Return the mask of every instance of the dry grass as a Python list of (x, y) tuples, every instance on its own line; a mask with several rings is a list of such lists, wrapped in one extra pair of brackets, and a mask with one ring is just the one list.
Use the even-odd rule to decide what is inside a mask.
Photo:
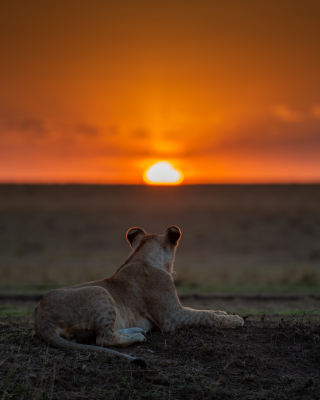
[[(238, 293), (232, 294), (193, 294), (189, 293), (185, 295), (180, 295), (180, 299), (183, 306), (201, 310), (209, 309), (214, 310), (224, 310), (231, 314), (252, 315), (264, 314), (274, 318), (282, 317), (292, 315), (301, 316), (305, 312), (309, 313), (310, 318), (319, 318), (320, 314), (320, 294), (315, 295), (305, 294), (291, 294), (277, 293), (260, 295), (252, 294), (242, 294)], [(0, 295), (0, 317), (23, 316), (33, 316), (35, 308), (41, 299), (41, 295)]]
[(2, 285), (55, 285), (59, 286), (91, 280), (109, 276), (126, 258), (130, 250), (125, 240), (125, 233), (131, 226), (141, 226), (149, 232), (161, 232), (171, 224), (181, 227), (183, 235), (178, 250), (176, 262), (177, 279), (183, 283), (197, 283), (216, 286), (227, 285), (283, 285), (315, 287), (320, 285), (320, 185), (246, 186), (184, 186), (178, 187), (100, 186), (29, 186), (1, 185), (0, 190), (0, 280)]

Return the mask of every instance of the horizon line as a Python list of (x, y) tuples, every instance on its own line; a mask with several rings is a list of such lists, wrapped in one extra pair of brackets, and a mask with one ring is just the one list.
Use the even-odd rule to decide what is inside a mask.
[(231, 182), (197, 183), (190, 183), (175, 185), (150, 185), (142, 183), (137, 184), (129, 183), (99, 183), (77, 182), (0, 182), (0, 186), (121, 186), (128, 187), (126, 186), (145, 187), (168, 187), (175, 188), (173, 187), (196, 186), (272, 186), (287, 186), (291, 185), (302, 186), (309, 186), (320, 185), (320, 181), (316, 181), (302, 182), (298, 181), (278, 182)]

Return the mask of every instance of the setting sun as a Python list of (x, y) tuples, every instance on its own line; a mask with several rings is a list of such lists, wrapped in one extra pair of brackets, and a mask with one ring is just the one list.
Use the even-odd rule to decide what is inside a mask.
[(184, 177), (182, 171), (181, 171), (175, 167), (170, 163), (166, 161), (161, 161), (154, 164), (150, 167), (144, 172), (143, 177), (144, 181), (148, 184), (155, 185), (178, 185), (183, 181)]

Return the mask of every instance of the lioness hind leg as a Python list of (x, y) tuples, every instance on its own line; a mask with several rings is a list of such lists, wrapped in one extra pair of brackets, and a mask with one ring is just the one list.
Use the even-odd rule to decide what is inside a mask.
[(146, 339), (144, 335), (140, 333), (136, 333), (122, 334), (116, 332), (112, 332), (112, 335), (102, 335), (104, 334), (97, 335), (96, 340), (96, 345), (106, 347), (111, 345), (114, 346), (126, 347), (131, 345), (132, 344), (141, 342), (146, 341)]

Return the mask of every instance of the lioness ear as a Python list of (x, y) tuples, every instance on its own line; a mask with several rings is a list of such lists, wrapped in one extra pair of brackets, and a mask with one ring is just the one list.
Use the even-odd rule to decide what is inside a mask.
[(132, 248), (135, 248), (140, 241), (142, 237), (146, 235), (147, 234), (143, 229), (136, 227), (135, 227), (128, 230), (126, 236), (127, 240), (130, 244)]
[(168, 240), (171, 244), (176, 246), (181, 236), (181, 232), (179, 228), (176, 226), (170, 226), (169, 229), (168, 227), (164, 233), (167, 237)]

